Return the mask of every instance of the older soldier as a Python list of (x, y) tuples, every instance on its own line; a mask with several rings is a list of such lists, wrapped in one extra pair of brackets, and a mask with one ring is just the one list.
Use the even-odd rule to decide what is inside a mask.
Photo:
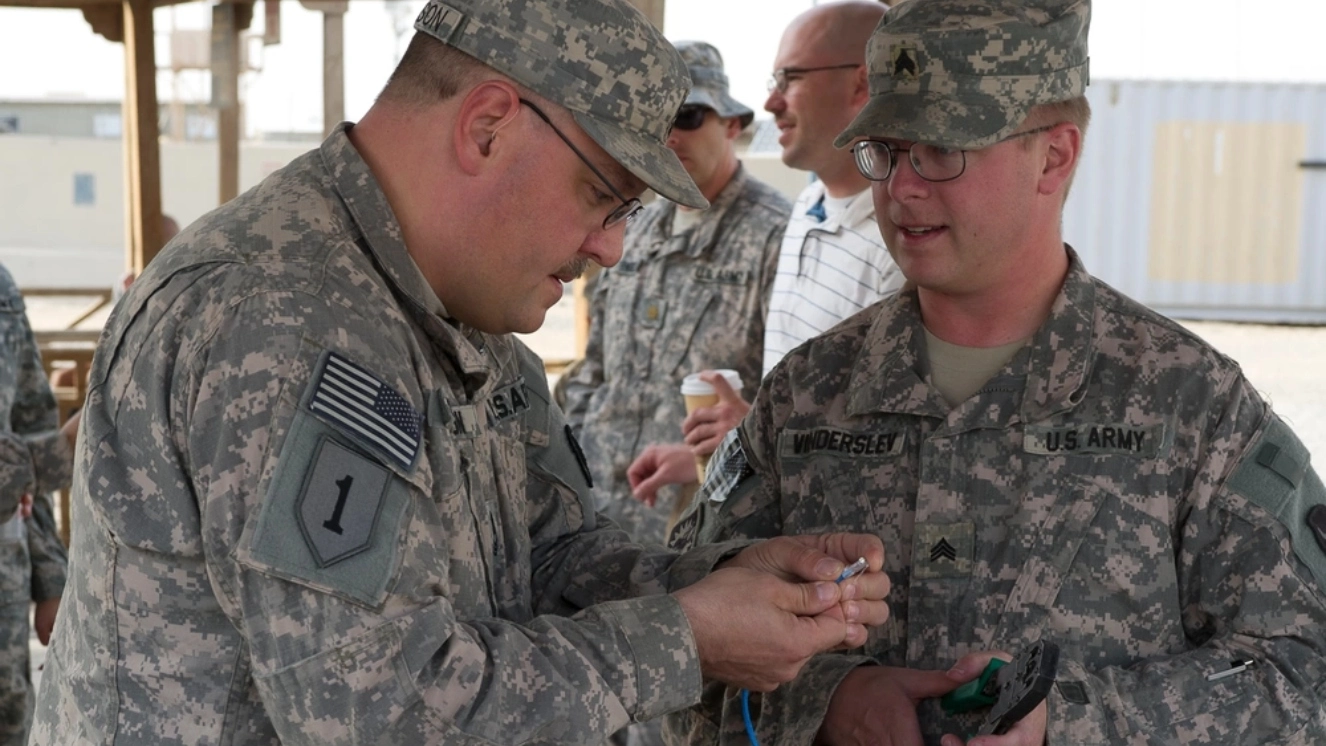
[(9, 517), (0, 524), (0, 744), (18, 746), (26, 743), (32, 696), (29, 661), (30, 629), (28, 615), (35, 600), (34, 624), (40, 643), (48, 643), (65, 583), (66, 557), (55, 523), (50, 491), (67, 487), (72, 473), (75, 419), (60, 429), (56, 401), (49, 386), (19, 290), (7, 270), (0, 265), (0, 423), (0, 515)]
[[(662, 141), (687, 88), (686, 67), (638, 11), (618, 0), (434, 0), (422, 9), (408, 53), (361, 124), (339, 126), (321, 146), (183, 232), (149, 267), (116, 309), (96, 356), (78, 451), (71, 578), (38, 703), (34, 743), (276, 744), (596, 743), (624, 725), (697, 702), (702, 675), (769, 690), (817, 651), (865, 641), (865, 625), (883, 621), (887, 576), (877, 571), (843, 588), (831, 582), (849, 555), (884, 562), (878, 538), (841, 535), (723, 547), (683, 556), (635, 546), (613, 525), (596, 525), (584, 462), (549, 395), (541, 361), (507, 332), (535, 330), (568, 282), (591, 260), (609, 266), (620, 258), (622, 229), (646, 183), (676, 201), (703, 207), (704, 199)], [(731, 565), (698, 579), (722, 559)]]
[[(720, 51), (704, 42), (681, 42), (677, 45), (693, 84), (666, 140), (711, 206), (697, 211), (665, 199), (656, 200), (627, 228), (622, 261), (597, 279), (586, 359), (567, 382), (567, 418), (582, 441), (593, 476), (600, 509), (642, 541), (662, 543), (670, 500), (635, 501), (626, 470), (645, 445), (678, 441), (685, 412), (679, 388), (684, 375), (710, 368), (732, 368), (752, 383), (759, 381), (768, 297), (790, 204), (774, 189), (746, 173), (737, 158), (732, 144), (755, 114), (730, 96)], [(694, 458), (685, 446), (673, 446), (684, 451), (681, 460), (690, 472), (686, 481), (695, 482)]]
[[(871, 101), (837, 144), (852, 146), (862, 173), (871, 178), (880, 229), (912, 288), (795, 351), (770, 375), (738, 437), (719, 447), (728, 481), (712, 480), (700, 491), (701, 512), (683, 519), (678, 536), (710, 541), (838, 527), (874, 532), (902, 551), (890, 554), (894, 615), (860, 654), (825, 655), (809, 663), (795, 682), (755, 702), (761, 741), (781, 745), (925, 742), (958, 745), (980, 716), (947, 717), (933, 698), (980, 673), (990, 658), (1047, 639), (1061, 648), (1057, 683), (1045, 701), (1005, 735), (974, 738), (970, 745), (1326, 743), (1326, 506), (1326, 492), (1302, 444), (1228, 359), (1182, 328), (1091, 277), (1060, 235), (1062, 208), (1081, 150), (1089, 113), (1085, 98), (1090, 0), (912, 0), (890, 11), (869, 42)], [(701, 743), (743, 742), (739, 713), (716, 689), (682, 725)]]

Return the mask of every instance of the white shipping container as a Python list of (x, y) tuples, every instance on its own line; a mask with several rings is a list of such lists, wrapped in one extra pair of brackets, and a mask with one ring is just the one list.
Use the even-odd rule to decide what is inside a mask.
[(1089, 270), (1127, 294), (1165, 314), (1179, 318), (1326, 324), (1326, 85), (1094, 80), (1087, 90), (1094, 111), (1083, 158), (1065, 210), (1065, 237), (1079, 252)]

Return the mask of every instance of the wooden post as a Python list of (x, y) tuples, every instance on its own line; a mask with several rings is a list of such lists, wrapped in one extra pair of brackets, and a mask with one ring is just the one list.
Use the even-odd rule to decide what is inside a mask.
[(336, 125), (345, 119), (344, 60), (344, 10), (326, 10), (324, 14), (324, 85), (324, 137), (328, 136)]
[(218, 114), (218, 133), (219, 202), (223, 204), (238, 196), (239, 180), (239, 141), (240, 137), (239, 96), (239, 27), (236, 16), (236, 6), (229, 2), (216, 4), (212, 8), (211, 46), (212, 90), (212, 103)]
[(156, 66), (153, 18), (153, 4), (151, 0), (122, 0), (126, 69), (126, 93), (123, 105), (123, 131), (125, 148), (126, 200), (126, 239), (129, 269), (138, 274), (162, 247), (162, 218), (158, 110), (156, 91)]
[(664, 21), (666, 0), (630, 0), (628, 1), (643, 13), (657, 29), (662, 30), (664, 27)]

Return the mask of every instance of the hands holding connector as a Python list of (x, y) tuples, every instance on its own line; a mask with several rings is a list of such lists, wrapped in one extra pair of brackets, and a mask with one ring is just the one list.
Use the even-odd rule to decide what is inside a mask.
[[(702, 581), (675, 593), (691, 624), (705, 677), (755, 691), (769, 691), (794, 678), (806, 661), (818, 653), (861, 645), (866, 641), (867, 629), (887, 621), (888, 607), (884, 600), (891, 585), (883, 570), (884, 548), (877, 536), (858, 534), (828, 534), (813, 536), (778, 537), (747, 548)], [(857, 560), (864, 559), (864, 567), (858, 574), (840, 579)]]

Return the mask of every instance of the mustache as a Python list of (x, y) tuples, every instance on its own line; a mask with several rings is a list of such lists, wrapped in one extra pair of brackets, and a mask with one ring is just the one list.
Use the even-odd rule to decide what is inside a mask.
[(582, 276), (587, 269), (591, 260), (586, 257), (575, 257), (560, 268), (554, 275), (564, 282), (570, 282)]

